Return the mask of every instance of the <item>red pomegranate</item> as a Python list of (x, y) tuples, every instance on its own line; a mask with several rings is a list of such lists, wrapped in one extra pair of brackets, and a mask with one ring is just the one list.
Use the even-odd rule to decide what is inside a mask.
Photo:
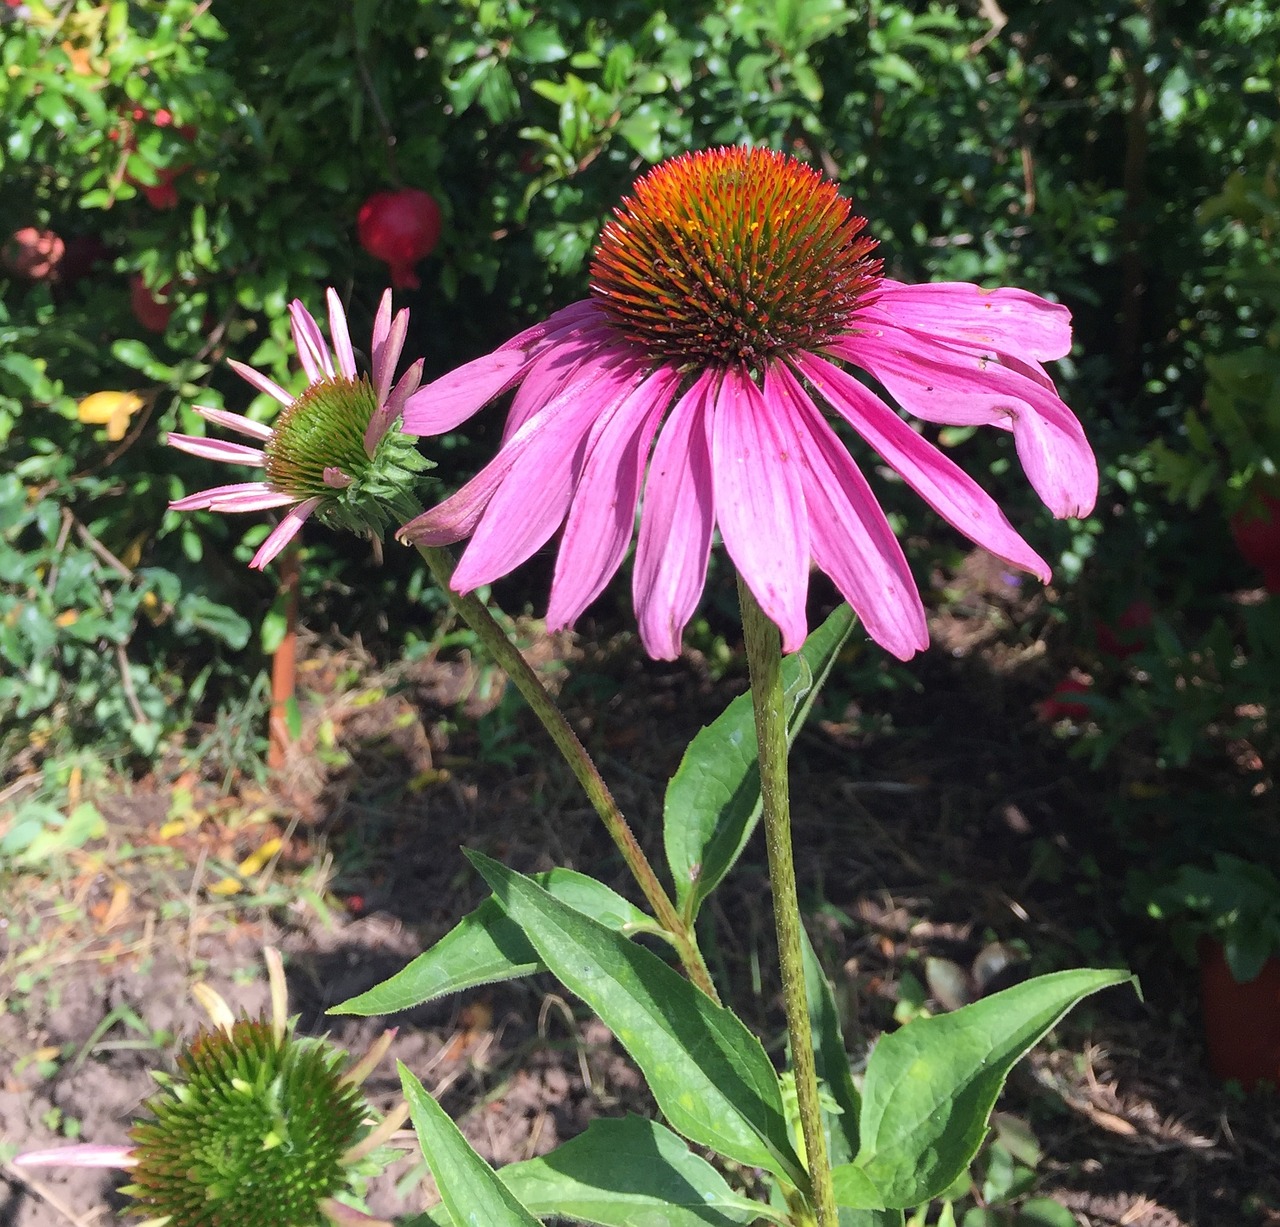
[(442, 219), (440, 208), (431, 195), (418, 189), (406, 188), (393, 191), (375, 193), (365, 200), (358, 211), (357, 226), (359, 243), (368, 253), (389, 264), (392, 284), (397, 288), (417, 288), (421, 283), (413, 267), (434, 249), (441, 231)]
[(1071, 674), (1063, 678), (1048, 697), (1035, 704), (1037, 715), (1042, 722), (1053, 723), (1062, 719), (1081, 721), (1089, 719), (1092, 713), (1090, 706), (1073, 696), (1092, 694), (1092, 680), (1082, 675)]
[(42, 230), (35, 227), (25, 227), (14, 232), (4, 247), (3, 260), (5, 267), (19, 276), (34, 281), (55, 279), (65, 252), (65, 244), (61, 237), (51, 230)]
[(1118, 660), (1123, 660), (1146, 648), (1150, 640), (1149, 632), (1154, 616), (1153, 608), (1148, 601), (1139, 598), (1132, 601), (1112, 624), (1099, 621), (1095, 624), (1099, 651)]
[[(182, 140), (190, 144), (198, 131), (192, 124), (175, 125), (172, 113), (164, 107), (150, 113), (143, 107), (134, 107), (119, 126), (112, 128), (107, 135), (129, 153), (137, 149), (137, 130), (144, 125), (149, 124), (162, 129), (171, 127)], [(126, 171), (124, 178), (127, 183), (138, 188), (151, 205), (158, 210), (173, 209), (179, 202), (179, 196), (174, 184), (177, 179), (192, 168), (191, 162), (181, 162), (165, 167), (156, 168), (158, 183), (145, 185)]]
[(156, 291), (151, 290), (146, 284), (141, 273), (134, 273), (130, 280), (130, 300), (134, 315), (144, 328), (156, 332), (164, 332), (173, 313), (173, 307), (170, 300), (171, 286), (166, 286)]
[(1229, 519), (1230, 530), (1239, 552), (1244, 559), (1262, 572), (1264, 585), (1269, 593), (1280, 592), (1280, 498), (1270, 493), (1257, 492)]

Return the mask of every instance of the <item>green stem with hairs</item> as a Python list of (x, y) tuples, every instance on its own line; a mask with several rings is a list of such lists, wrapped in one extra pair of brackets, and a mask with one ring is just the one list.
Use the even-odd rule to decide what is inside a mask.
[(536, 674), (500, 626), (489, 609), (475, 594), (459, 594), (448, 586), (455, 566), (451, 553), (443, 548), (417, 545), (433, 577), (498, 666), (503, 669), (539, 719), (578, 780), (614, 842), (663, 929), (667, 932), (691, 981), (716, 1003), (720, 999), (691, 927), (682, 920), (589, 754)]
[(821, 1112), (809, 1007), (805, 989), (802, 932), (791, 837), (788, 773), (787, 719), (781, 673), (781, 645), (779, 632), (740, 577), (738, 585), (757, 734), (763, 815), (785, 1011), (796, 1087), (798, 1107), (818, 1227), (837, 1227), (838, 1217)]

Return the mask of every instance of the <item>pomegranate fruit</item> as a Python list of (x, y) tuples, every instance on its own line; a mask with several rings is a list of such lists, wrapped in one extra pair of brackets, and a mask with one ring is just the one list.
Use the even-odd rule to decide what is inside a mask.
[(413, 267), (434, 249), (441, 233), (442, 219), (440, 208), (432, 196), (420, 189), (407, 188), (372, 194), (361, 206), (356, 219), (359, 243), (369, 254), (389, 264), (392, 285), (397, 288), (417, 288), (421, 283)]
[(130, 300), (133, 313), (143, 327), (153, 332), (164, 332), (173, 313), (173, 306), (168, 299), (172, 286), (166, 286), (156, 291), (151, 290), (146, 284), (141, 273), (135, 273), (130, 280)]
[(1100, 621), (1095, 624), (1099, 651), (1118, 660), (1124, 660), (1147, 647), (1150, 639), (1149, 631), (1154, 617), (1153, 609), (1149, 601), (1139, 598), (1132, 601), (1112, 624)]
[(1229, 523), (1232, 536), (1239, 552), (1244, 559), (1262, 572), (1264, 585), (1269, 593), (1280, 592), (1280, 497), (1264, 492), (1255, 492), (1248, 502), (1231, 516)]
[(1050, 695), (1035, 705), (1038, 717), (1043, 722), (1052, 723), (1062, 719), (1081, 721), (1087, 720), (1091, 714), (1091, 706), (1072, 697), (1092, 693), (1092, 680), (1081, 676), (1069, 675), (1061, 680)]
[(61, 237), (51, 230), (42, 230), (35, 227), (25, 227), (14, 232), (3, 248), (3, 261), (5, 266), (18, 276), (34, 281), (55, 279), (65, 252), (65, 244)]

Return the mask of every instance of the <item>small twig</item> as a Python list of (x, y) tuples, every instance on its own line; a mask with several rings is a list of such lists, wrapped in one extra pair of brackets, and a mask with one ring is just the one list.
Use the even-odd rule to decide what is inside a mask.
[(363, 51), (357, 46), (355, 57), (358, 70), (379, 124), (382, 129), (387, 152), (389, 175), (392, 181), (397, 184), (401, 183), (396, 161), (395, 153), (397, 138), (382, 104), (366, 64)]

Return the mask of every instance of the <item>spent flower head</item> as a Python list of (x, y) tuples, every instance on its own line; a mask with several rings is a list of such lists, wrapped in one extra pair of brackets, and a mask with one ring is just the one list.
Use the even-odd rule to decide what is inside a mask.
[(391, 429), (421, 381), (422, 359), (392, 384), (409, 325), (407, 308), (392, 317), (391, 290), (384, 292), (374, 323), (371, 350), (371, 376), (358, 373), (344, 309), (334, 289), (327, 289), (332, 352), (314, 318), (297, 299), (289, 307), (294, 341), (308, 384), (298, 396), (291, 395), (267, 376), (237, 361), (228, 364), (254, 387), (278, 400), (283, 407), (271, 427), (224, 410), (196, 407), (195, 411), (207, 420), (260, 441), (261, 447), (176, 433), (168, 435), (169, 445), (208, 459), (263, 468), (266, 480), (215, 487), (172, 502), (171, 510), (251, 511), (288, 506), (289, 510), (252, 559), (250, 566), (261, 570), (296, 536), (304, 522), (313, 514), (332, 527), (380, 538), (391, 525), (401, 523), (420, 508), (413, 495), (420, 475), (432, 466), (400, 432)]
[(1056, 516), (1088, 514), (1096, 497), (1097, 467), (1082, 430), (1040, 364), (1068, 353), (1071, 337), (1068, 309), (1023, 291), (954, 283), (910, 286), (885, 277), (864, 224), (834, 183), (793, 158), (769, 150), (733, 147), (676, 156), (641, 178), (604, 228), (591, 265), (590, 296), (412, 394), (405, 404), (403, 431), (424, 436), (451, 430), (503, 391), (516, 388), (498, 454), (473, 480), (402, 530), (406, 540), (437, 546), (471, 537), (451, 583), (462, 593), (506, 575), (563, 528), (546, 617), (552, 629), (571, 624), (602, 591), (627, 554), (641, 509), (632, 587), (642, 640), (652, 656), (673, 659), (703, 590), (714, 533), (791, 652), (804, 641), (809, 567), (827, 572), (876, 640), (904, 660), (928, 642), (923, 606), (900, 545), (838, 427), (863, 441), (946, 521), (1008, 563), (1047, 579), (1050, 568), (1018, 534), (990, 495), (852, 372), (867, 372), (910, 414), (929, 423), (994, 426), (1012, 432), (1021, 463), (1037, 493)]
[(272, 991), (271, 1019), (236, 1018), (223, 999), (205, 985), (196, 985), (195, 994), (214, 1022), (198, 1034), (178, 1056), (176, 1075), (152, 1072), (161, 1089), (144, 1104), (150, 1118), (133, 1126), (129, 1147), (83, 1145), (28, 1152), (14, 1158), (19, 1166), (117, 1167), (130, 1171), (130, 1182), (119, 1190), (131, 1199), (130, 1213), (146, 1216), (146, 1227), (327, 1227), (380, 1222), (335, 1199), (352, 1184), (352, 1168), (403, 1124), (409, 1111), (404, 1103), (371, 1130), (364, 1128), (368, 1109), (358, 1086), (386, 1053), (395, 1032), (385, 1032), (362, 1059), (348, 1066), (345, 1053), (323, 1038), (299, 1037), (287, 1013), (283, 970), (277, 951), (265, 951)]

